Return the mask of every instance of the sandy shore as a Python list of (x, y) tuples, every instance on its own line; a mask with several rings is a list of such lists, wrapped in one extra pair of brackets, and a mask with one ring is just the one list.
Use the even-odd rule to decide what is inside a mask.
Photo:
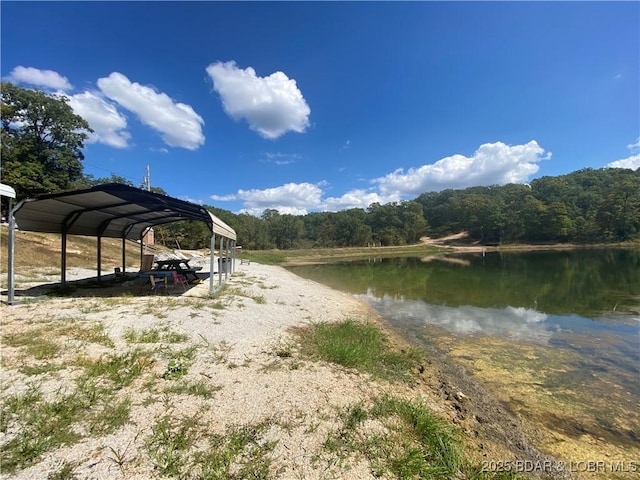
[[(337, 366), (298, 358), (291, 329), (315, 322), (334, 322), (347, 319), (380, 322), (370, 309), (350, 295), (301, 278), (279, 267), (256, 264), (239, 265), (220, 298), (207, 299), (208, 282), (191, 288), (185, 295), (179, 289), (152, 296), (146, 289), (118, 297), (100, 297), (89, 289), (78, 289), (71, 298), (18, 297), (23, 303), (12, 306), (1, 305), (3, 342), (1, 382), (3, 403), (36, 387), (49, 402), (73, 393), (83, 364), (112, 355), (125, 355), (143, 347), (153, 355), (142, 376), (120, 390), (111, 401), (126, 399), (132, 405), (127, 423), (109, 434), (87, 434), (86, 425), (74, 426), (82, 438), (75, 443), (45, 452), (30, 466), (12, 474), (0, 473), (0, 478), (30, 479), (43, 478), (69, 465), (77, 479), (139, 479), (160, 478), (149, 454), (149, 437), (161, 418), (196, 420), (204, 438), (241, 426), (270, 423), (263, 440), (276, 442), (271, 455), (271, 476), (284, 479), (374, 478), (370, 464), (360, 458), (349, 458), (339, 464), (324, 459), (323, 444), (329, 432), (336, 429), (346, 408), (388, 392), (425, 402), (438, 415), (457, 423), (473, 439), (468, 446), (481, 458), (514, 458), (503, 438), (488, 438), (493, 433), (482, 430), (470, 402), (470, 391), (455, 371), (457, 379), (443, 378), (443, 370), (435, 358), (418, 367), (424, 379), (415, 386), (389, 384)], [(171, 361), (190, 351), (187, 373), (179, 381), (207, 387), (212, 393), (209, 397), (166, 390), (174, 383), (164, 378)], [(56, 346), (55, 355), (43, 358), (15, 340), (40, 337)], [(164, 332), (155, 343), (131, 343), (132, 333), (149, 331)], [(0, 433), (0, 444), (5, 445), (20, 434), (19, 423), (9, 421), (5, 430)], [(55, 278), (19, 280), (18, 291)], [(96, 274), (90, 270), (76, 269), (70, 272), (71, 279)], [(516, 447), (530, 459), (538, 456), (526, 444)], [(25, 366), (44, 366), (42, 374), (26, 373)], [(76, 332), (102, 332), (104, 337), (79, 337)], [(508, 436), (508, 441), (526, 442), (522, 434)], [(169, 333), (180, 336), (180, 341), (171, 343)], [(506, 430), (518, 430), (512, 419)]]
[[(71, 446), (58, 448), (45, 454), (32, 466), (12, 475), (2, 474), (2, 478), (28, 479), (45, 478), (65, 464), (75, 465), (74, 472), (78, 478), (156, 478), (153, 467), (144, 454), (145, 439), (157, 418), (168, 412), (177, 417), (198, 415), (208, 431), (221, 433), (231, 426), (255, 424), (269, 418), (278, 419), (267, 435), (277, 441), (273, 456), (278, 478), (329, 478), (325, 465), (313, 467), (313, 458), (318, 455), (327, 432), (333, 425), (341, 408), (378, 394), (388, 387), (363, 376), (328, 365), (313, 363), (295, 364), (296, 360), (277, 355), (290, 344), (289, 327), (324, 321), (331, 322), (350, 318), (367, 320), (371, 313), (352, 297), (300, 278), (282, 268), (253, 264), (239, 266), (229, 282), (228, 291), (219, 301), (206, 299), (207, 283), (194, 287), (185, 296), (176, 294), (108, 299), (96, 297), (54, 298), (1, 307), (3, 336), (15, 336), (30, 332), (40, 332), (43, 327), (51, 332), (50, 340), (64, 345), (54, 359), (39, 360), (25, 356), (22, 348), (9, 346), (10, 342), (3, 342), (2, 354), (4, 366), (0, 375), (3, 399), (27, 391), (33, 384), (52, 399), (70, 390), (78, 369), (73, 367), (78, 356), (95, 358), (115, 352), (121, 354), (136, 348), (125, 340), (126, 331), (163, 328), (189, 337), (179, 348), (195, 347), (197, 351), (184, 380), (205, 381), (215, 392), (210, 400), (183, 394), (164, 399), (160, 392), (166, 381), (161, 378), (167, 367), (167, 357), (156, 353), (147, 381), (136, 382), (118, 393), (119, 397), (129, 397), (133, 403), (128, 424), (109, 435), (88, 437)], [(116, 347), (112, 348), (89, 342), (78, 342), (54, 333), (56, 326), (72, 323), (85, 328), (99, 323)], [(70, 366), (40, 375), (26, 375), (19, 370), (27, 362), (44, 362)], [(371, 478), (367, 465), (349, 466), (349, 478)], [(3, 445), (17, 435), (16, 426), (9, 424), (7, 430), (0, 434), (0, 441)], [(127, 451), (127, 459), (121, 469), (114, 460), (114, 452)], [(93, 272), (81, 269), (71, 271), (71, 280)], [(291, 425), (286, 429), (277, 425)]]

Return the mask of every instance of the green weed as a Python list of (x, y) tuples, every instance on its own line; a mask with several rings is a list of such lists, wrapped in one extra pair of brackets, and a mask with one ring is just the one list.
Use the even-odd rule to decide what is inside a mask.
[(211, 398), (215, 392), (221, 390), (222, 386), (210, 386), (206, 381), (197, 381), (199, 382), (183, 383), (177, 383), (165, 389), (164, 388), (164, 393), (175, 394), (186, 394), (207, 399)]
[(197, 439), (197, 428), (198, 422), (196, 418), (187, 418), (179, 420), (169, 415), (165, 415), (156, 421), (146, 442), (146, 447), (150, 457), (160, 474), (171, 477), (183, 478), (188, 468), (188, 452)]
[(39, 360), (54, 358), (59, 352), (61, 348), (58, 344), (48, 338), (49, 332), (49, 328), (44, 326), (19, 333), (4, 335), (2, 338), (4, 344), (14, 347), (23, 347), (25, 353)]
[(77, 478), (74, 473), (74, 469), (75, 469), (74, 465), (70, 463), (65, 461), (59, 470), (48, 474), (47, 480), (73, 480)]
[[(424, 404), (388, 396), (377, 400), (371, 408), (367, 409), (361, 404), (354, 405), (345, 412), (341, 428), (329, 435), (325, 443), (325, 449), (342, 460), (354, 453), (363, 454), (370, 462), (373, 470), (377, 476), (391, 476), (395, 478), (423, 478), (440, 479), (459, 478), (463, 459), (458, 432), (448, 423), (434, 416)], [(366, 420), (379, 422), (380, 427), (369, 433), (361, 427)]]
[(168, 380), (174, 380), (179, 378), (187, 374), (187, 367), (184, 363), (179, 360), (171, 359), (168, 363), (167, 367), (165, 371), (162, 376), (163, 379)]
[(269, 478), (269, 470), (271, 463), (269, 454), (276, 447), (276, 442), (266, 442), (261, 439), (261, 433), (270, 425), (267, 421), (257, 425), (241, 426), (235, 426), (231, 428), (223, 435), (215, 435), (211, 438), (208, 450), (196, 455), (196, 463), (200, 469), (196, 478), (216, 480), (235, 480), (251, 478), (256, 480)]
[(339, 323), (319, 323), (300, 331), (301, 353), (308, 356), (337, 364), (349, 368), (353, 368), (380, 378), (410, 381), (411, 377), (410, 373), (418, 358), (417, 352), (399, 352), (390, 347), (388, 340), (380, 330), (372, 325), (361, 323), (351, 320), (346, 320)]
[[(112, 340), (106, 333), (104, 329), (104, 325), (101, 323), (97, 323), (89, 327), (83, 326), (77, 323), (71, 323), (59, 327), (56, 331), (56, 333), (67, 336), (74, 339), (103, 345), (112, 348), (115, 346)], [(67, 321), (74, 321), (72, 319)]]
[(137, 349), (122, 355), (112, 355), (101, 358), (95, 361), (87, 360), (81, 360), (80, 365), (84, 367), (86, 375), (93, 377), (104, 377), (112, 382), (117, 389), (123, 388), (131, 384), (131, 382), (142, 375), (145, 370), (149, 367), (152, 361), (147, 352)]
[(134, 328), (127, 328), (124, 334), (124, 339), (129, 343), (159, 343), (161, 338), (161, 334), (159, 329), (153, 328), (145, 329), (137, 332)]

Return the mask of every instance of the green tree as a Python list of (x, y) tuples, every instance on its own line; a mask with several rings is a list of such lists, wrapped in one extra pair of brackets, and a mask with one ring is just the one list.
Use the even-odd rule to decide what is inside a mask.
[(19, 199), (42, 193), (55, 192), (69, 189), (82, 178), (83, 167), (81, 162), (84, 158), (82, 151), (87, 135), (93, 131), (83, 118), (73, 113), (65, 96), (49, 95), (41, 91), (26, 89), (7, 83), (1, 83), (1, 117), (2, 127), (1, 134), (2, 178), (4, 182), (13, 186)]
[(543, 230), (547, 240), (567, 241), (573, 232), (573, 222), (569, 216), (567, 206), (562, 202), (552, 202), (548, 207), (543, 218)]
[(422, 205), (416, 201), (407, 201), (401, 203), (399, 207), (401, 219), (403, 226), (404, 241), (408, 244), (417, 243), (421, 237), (427, 234), (428, 230), (428, 224), (424, 216)]
[(298, 246), (303, 239), (304, 231), (304, 223), (301, 216), (296, 216), (289, 214), (280, 214), (278, 210), (274, 209), (268, 209), (263, 212), (262, 220), (266, 225), (270, 240), (277, 249), (290, 249)]
[(88, 188), (104, 184), (113, 183), (117, 183), (127, 185), (133, 187), (134, 185), (132, 182), (121, 176), (112, 173), (110, 177), (101, 177), (97, 178), (90, 174), (84, 176), (78, 180), (73, 183), (72, 188)]
[(623, 241), (634, 237), (640, 230), (640, 175), (625, 177), (615, 184), (608, 195), (602, 199), (596, 215), (596, 221), (604, 237), (608, 239)]
[(270, 239), (266, 222), (259, 218), (246, 213), (235, 215), (231, 218), (225, 218), (214, 211), (215, 214), (233, 228), (236, 232), (239, 244), (248, 249), (268, 249), (274, 246)]

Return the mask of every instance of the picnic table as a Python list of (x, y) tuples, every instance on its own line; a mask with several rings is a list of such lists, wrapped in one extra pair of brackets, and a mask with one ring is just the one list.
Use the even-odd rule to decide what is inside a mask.
[(164, 286), (166, 292), (168, 289), (168, 281), (172, 275), (171, 271), (167, 270), (162, 271), (154, 270), (144, 271), (139, 272), (138, 276), (142, 278), (149, 278), (150, 282), (151, 282), (153, 291), (157, 290), (160, 286)]
[(190, 281), (199, 280), (196, 272), (200, 271), (203, 267), (191, 267), (189, 264), (189, 259), (166, 259), (162, 260), (155, 260), (154, 271), (172, 271), (174, 270), (183, 275)]

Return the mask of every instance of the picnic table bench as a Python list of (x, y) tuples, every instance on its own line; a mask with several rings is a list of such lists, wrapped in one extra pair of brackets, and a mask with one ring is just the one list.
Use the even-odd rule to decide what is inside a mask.
[(154, 270), (159, 271), (172, 271), (174, 270), (183, 275), (190, 281), (199, 280), (196, 272), (200, 271), (203, 267), (191, 267), (189, 264), (189, 259), (166, 259), (164, 260), (156, 260)]

